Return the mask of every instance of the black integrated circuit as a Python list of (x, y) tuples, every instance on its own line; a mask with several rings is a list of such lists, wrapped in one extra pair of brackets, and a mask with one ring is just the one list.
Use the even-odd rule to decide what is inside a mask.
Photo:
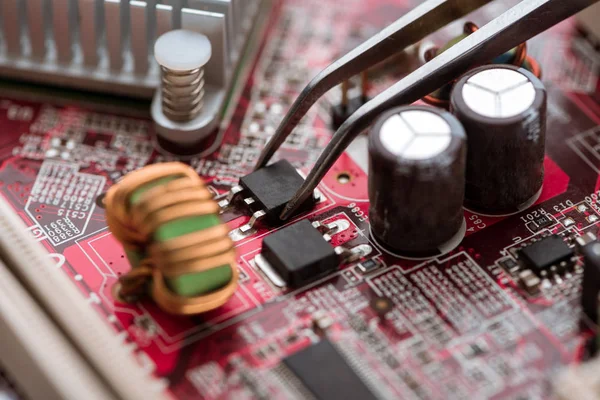
[(335, 270), (339, 264), (339, 258), (334, 249), (323, 237), (321, 233), (313, 227), (310, 221), (302, 220), (273, 233), (263, 240), (262, 255), (289, 286), (297, 287)]
[(571, 264), (571, 259), (575, 252), (569, 247), (561, 237), (553, 235), (544, 238), (527, 246), (518, 251), (519, 258), (525, 268), (529, 269), (538, 275), (544, 275), (551, 267), (564, 268)]
[[(281, 221), (279, 217), (285, 206), (293, 197), (297, 191), (304, 183), (304, 179), (290, 163), (283, 159), (258, 170), (257, 170), (241, 178), (239, 182), (244, 191), (244, 196), (255, 200), (250, 206), (253, 210), (261, 210), (265, 212), (265, 218), (267, 222), (273, 225), (278, 225)], [(297, 214), (310, 210), (315, 206), (316, 201), (314, 196), (310, 196), (299, 208), (296, 213)]]
[(283, 363), (314, 396), (318, 400), (342, 399), (347, 400), (373, 400), (377, 398), (329, 340), (326, 338), (284, 359)]

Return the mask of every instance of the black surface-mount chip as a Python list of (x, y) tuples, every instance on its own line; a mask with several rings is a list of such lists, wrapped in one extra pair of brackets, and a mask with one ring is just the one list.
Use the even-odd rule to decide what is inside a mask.
[[(241, 178), (239, 184), (243, 189), (245, 198), (252, 198), (254, 202), (249, 206), (255, 210), (261, 210), (265, 212), (265, 219), (271, 224), (275, 225), (281, 222), (279, 217), (285, 206), (292, 198), (304, 182), (304, 179), (287, 160), (283, 159), (253, 172)], [(314, 196), (310, 196), (301, 206), (296, 213), (297, 214), (310, 210), (315, 206), (316, 202)]]
[(549, 216), (545, 214), (541, 214), (534, 217), (531, 221), (527, 222), (526, 226), (533, 232), (538, 232), (554, 224), (556, 221)]
[(284, 359), (283, 363), (314, 396), (318, 400), (342, 399), (347, 400), (376, 400), (375, 396), (335, 347), (328, 339), (322, 339), (321, 341), (306, 348)]
[(524, 266), (530, 269), (534, 272), (539, 275), (553, 266), (560, 266), (562, 262), (570, 263), (574, 253), (572, 249), (565, 243), (560, 236), (552, 235), (533, 243), (518, 251), (518, 255)]
[(381, 267), (381, 264), (375, 259), (368, 259), (358, 264), (357, 267), (358, 271), (362, 274), (366, 274), (371, 272)]
[(307, 220), (302, 220), (271, 234), (264, 239), (261, 254), (285, 282), (289, 286), (298, 287), (316, 278), (336, 270), (340, 262), (339, 257), (332, 246), (324, 239), (322, 234)]
[(507, 258), (500, 261), (499, 262), (499, 263), (503, 268), (509, 272), (514, 273), (519, 271), (519, 264), (511, 258)]
[(544, 214), (542, 214), (535, 218), (534, 218), (533, 222), (537, 225), (537, 229), (540, 230), (549, 226), (553, 224), (555, 222), (550, 217)]

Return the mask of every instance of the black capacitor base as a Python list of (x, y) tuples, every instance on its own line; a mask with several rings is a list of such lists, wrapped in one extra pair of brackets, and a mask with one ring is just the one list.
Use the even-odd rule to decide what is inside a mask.
[(377, 246), (384, 252), (395, 257), (410, 260), (423, 260), (441, 256), (448, 253), (456, 248), (461, 243), (465, 236), (466, 232), (466, 222), (463, 217), (462, 223), (454, 236), (447, 241), (439, 245), (435, 248), (427, 249), (428, 250), (415, 251), (411, 249), (400, 249), (391, 247), (388, 245), (375, 235), (371, 228), (369, 231), (370, 237)]
[(517, 214), (527, 209), (537, 202), (543, 190), (543, 187), (540, 187), (538, 191), (530, 198), (525, 201), (525, 202), (514, 207), (508, 207), (496, 210), (487, 208), (481, 208), (480, 203), (471, 201), (465, 198), (464, 209), (478, 215), (492, 217), (503, 217), (512, 215)]

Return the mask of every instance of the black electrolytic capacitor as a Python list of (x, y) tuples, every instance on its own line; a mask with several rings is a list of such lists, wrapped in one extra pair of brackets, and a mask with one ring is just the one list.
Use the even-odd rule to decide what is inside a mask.
[(463, 128), (456, 118), (444, 110), (425, 106), (406, 106), (392, 109), (382, 115), (375, 124), (369, 136), (369, 193), (370, 207), (369, 216), (372, 236), (379, 245), (388, 251), (402, 256), (415, 257), (439, 254), (444, 246), (459, 241), (464, 233), (464, 217), (462, 208), (464, 196), (466, 153), (466, 136)]
[(546, 119), (546, 90), (540, 80), (527, 70), (507, 65), (488, 65), (470, 71), (459, 80), (454, 87), (451, 97), (451, 111), (461, 122), (466, 132), (468, 140), (465, 204), (467, 208), (480, 213), (497, 215), (514, 213), (523, 210), (535, 202), (541, 193), (544, 174), (544, 166)]

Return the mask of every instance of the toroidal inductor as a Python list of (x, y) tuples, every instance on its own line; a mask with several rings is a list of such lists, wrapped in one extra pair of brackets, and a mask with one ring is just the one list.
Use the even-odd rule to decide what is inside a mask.
[(147, 292), (161, 308), (168, 312), (176, 314), (195, 314), (209, 311), (222, 305), (231, 297), (237, 288), (238, 274), (234, 245), (228, 235), (228, 228), (221, 221), (218, 215), (219, 208), (201, 179), (191, 167), (176, 162), (152, 165), (131, 173), (109, 190), (105, 198), (107, 224), (111, 232), (122, 244), (133, 269), (120, 278), (115, 294), (121, 299), (135, 298)]

